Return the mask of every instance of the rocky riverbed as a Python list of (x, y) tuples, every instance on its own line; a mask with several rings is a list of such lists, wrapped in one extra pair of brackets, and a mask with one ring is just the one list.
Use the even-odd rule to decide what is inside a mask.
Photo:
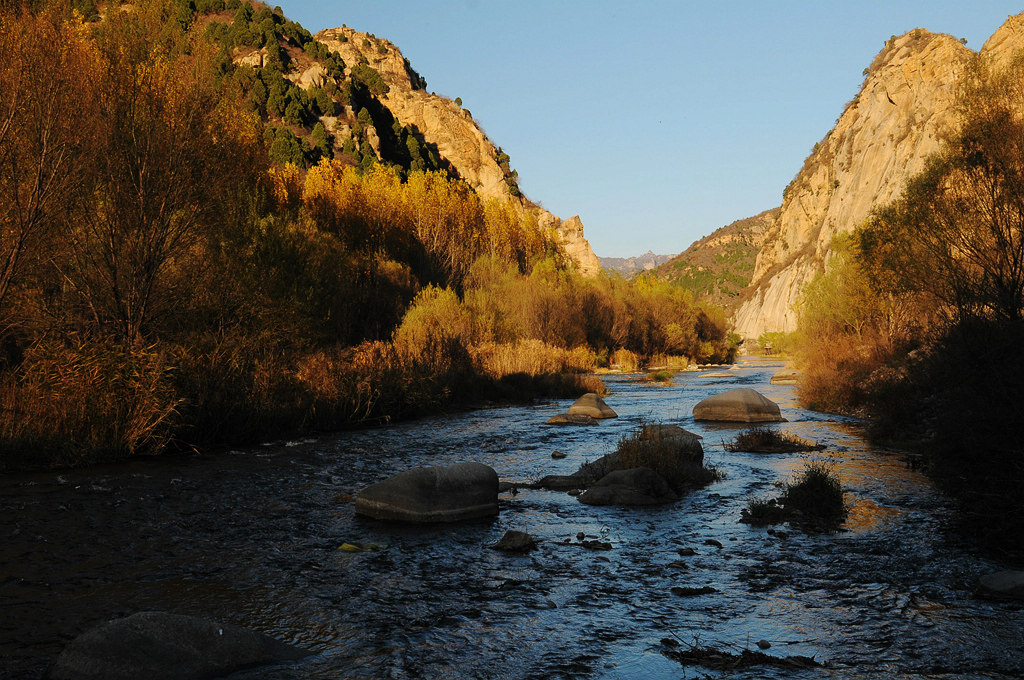
[[(1020, 678), (1024, 673), (1024, 604), (989, 602), (972, 596), (976, 578), (1001, 568), (946, 532), (951, 505), (897, 453), (867, 446), (855, 421), (797, 409), (792, 386), (768, 384), (779, 363), (746, 359), (737, 370), (678, 374), (672, 386), (645, 385), (638, 376), (606, 378), (617, 418), (586, 427), (543, 425), (550, 416), (565, 412), (572, 400), (431, 418), (389, 427), (180, 460), (139, 461), (116, 467), (0, 478), (0, 678), (39, 678), (70, 638), (101, 621), (152, 609), (188, 614), (248, 627), (315, 652), (303, 662), (236, 673), (232, 678), (639, 677), (834, 678)], [(500, 494), (500, 515), (493, 520), (423, 528), (356, 518), (351, 501), (359, 489), (407, 468), (475, 460), (493, 467), (504, 481), (527, 483), (549, 474), (566, 474), (614, 449), (619, 438), (646, 422), (674, 423), (703, 436), (706, 459), (727, 477), (668, 506), (627, 509), (584, 505), (567, 493), (520, 487)], [(791, 527), (755, 528), (737, 521), (749, 498), (777, 493), (774, 485), (813, 459), (832, 462), (846, 489), (849, 516), (839, 534), (809, 534)], [(772, 426), (825, 445), (821, 452), (783, 454), (728, 453), (722, 445), (744, 427), (693, 421), (692, 408), (706, 396), (735, 387), (753, 387), (780, 405), (787, 422)], [(732, 670), (694, 664), (694, 649), (718, 650), (722, 659), (808, 658), (823, 667), (759, 664)], [(489, 549), (510, 529), (529, 532), (539, 543), (520, 555)]]

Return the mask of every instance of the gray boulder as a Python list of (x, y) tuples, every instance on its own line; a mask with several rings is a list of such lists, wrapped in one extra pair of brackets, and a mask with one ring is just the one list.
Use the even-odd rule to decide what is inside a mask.
[(782, 369), (773, 375), (770, 380), (770, 384), (777, 385), (795, 385), (799, 383), (800, 375), (798, 371), (791, 369)]
[(652, 505), (676, 502), (679, 498), (664, 479), (652, 469), (644, 467), (613, 471), (603, 477), (579, 496), (581, 502), (591, 505)]
[(357, 514), (377, 519), (421, 523), (451, 522), (498, 515), (498, 503), (497, 499), (499, 484), (497, 473), (488, 466), (473, 461), (442, 467), (418, 468), (401, 472), (388, 479), (372, 485), (360, 492), (355, 503), (355, 510)]
[(613, 418), (617, 417), (617, 413), (608, 406), (598, 394), (590, 392), (583, 395), (569, 408), (568, 415), (575, 415), (580, 414), (589, 416), (596, 419)]
[(549, 419), (545, 424), (554, 425), (582, 425), (584, 426), (597, 424), (597, 419), (589, 415), (581, 413), (568, 413), (556, 415)]
[(779, 406), (754, 390), (749, 388), (737, 388), (706, 398), (693, 408), (694, 420), (740, 422), (783, 422)]
[(51, 680), (182, 680), (221, 677), (245, 668), (300, 659), (311, 653), (250, 630), (193, 617), (159, 612), (142, 612), (98, 626), (80, 635), (67, 645), (48, 671), (46, 677)]
[(978, 579), (978, 595), (992, 599), (1024, 600), (1024, 571), (1012, 571), (1008, 570), (985, 575)]

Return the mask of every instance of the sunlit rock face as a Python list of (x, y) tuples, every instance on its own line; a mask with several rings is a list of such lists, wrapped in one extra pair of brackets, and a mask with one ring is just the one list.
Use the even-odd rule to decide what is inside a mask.
[(514, 196), (498, 159), (498, 151), (469, 112), (452, 100), (416, 87), (407, 60), (393, 43), (346, 27), (322, 30), (314, 37), (340, 56), (348, 68), (363, 61), (379, 72), (390, 90), (379, 99), (402, 125), (416, 127), (427, 143), (435, 145), (439, 153), (481, 197), (511, 200), (521, 211), (532, 213), (540, 226), (554, 230), (568, 255), (574, 259), (580, 272), (586, 276), (594, 276), (601, 271), (600, 263), (583, 233), (583, 226), (578, 215), (564, 220), (522, 198)]
[[(833, 129), (818, 143), (785, 193), (782, 209), (759, 252), (752, 281), (733, 319), (735, 330), (746, 338), (756, 338), (765, 331), (793, 331), (797, 322), (794, 306), (804, 284), (828, 266), (829, 246), (835, 235), (852, 231), (863, 222), (872, 209), (897, 197), (908, 179), (922, 170), (927, 157), (939, 149), (941, 135), (954, 123), (953, 98), (974, 53), (953, 37), (918, 29), (889, 40), (867, 70), (863, 86), (841, 115)], [(997, 66), (1006, 65), (1024, 44), (1024, 14), (1011, 17), (984, 45), (980, 54)]]

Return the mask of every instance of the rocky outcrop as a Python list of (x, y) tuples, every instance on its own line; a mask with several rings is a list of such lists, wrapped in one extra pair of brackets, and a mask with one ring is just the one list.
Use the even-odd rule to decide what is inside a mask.
[[(836, 126), (819, 142), (792, 183), (785, 189), (782, 209), (768, 233), (756, 261), (751, 285), (743, 294), (744, 300), (733, 316), (735, 330), (746, 338), (756, 338), (765, 331), (794, 331), (797, 317), (793, 308), (804, 284), (827, 266), (829, 246), (835, 235), (851, 231), (863, 222), (872, 209), (897, 197), (908, 179), (923, 169), (926, 158), (939, 149), (939, 137), (954, 121), (953, 104), (957, 85), (975, 54), (953, 37), (917, 29), (889, 40), (868, 69), (862, 87), (837, 120)], [(1013, 17), (982, 47), (982, 55), (998, 63), (1006, 61), (1024, 42), (1021, 17)]]
[(488, 466), (473, 461), (442, 467), (426, 467), (403, 471), (390, 478), (367, 487), (357, 497), (354, 510), (358, 514), (376, 519), (418, 523), (452, 522), (493, 516), (498, 514), (497, 498), (499, 482), (496, 472)]
[(246, 629), (193, 617), (159, 612), (143, 612), (109, 622), (82, 634), (69, 643), (48, 671), (46, 677), (51, 680), (180, 680), (221, 677), (241, 669), (303, 658), (311, 653)]
[(616, 412), (609, 407), (600, 396), (595, 393), (591, 392), (583, 395), (577, 399), (568, 411), (568, 416), (585, 415), (596, 419), (617, 418)]
[(779, 406), (755, 390), (748, 388), (736, 388), (704, 399), (693, 408), (693, 416), (695, 420), (736, 422), (776, 422), (783, 421)]
[(314, 37), (340, 55), (349, 71), (355, 64), (366, 63), (378, 72), (389, 89), (379, 99), (403, 126), (415, 127), (426, 142), (435, 146), (442, 157), (449, 162), (458, 175), (482, 197), (512, 200), (522, 211), (533, 213), (541, 227), (556, 231), (566, 253), (574, 259), (582, 275), (593, 276), (601, 271), (600, 262), (583, 234), (583, 226), (578, 216), (563, 220), (512, 193), (509, 170), (499, 162), (499, 153), (469, 112), (451, 99), (427, 92), (422, 86), (420, 78), (393, 43), (346, 27), (322, 30)]

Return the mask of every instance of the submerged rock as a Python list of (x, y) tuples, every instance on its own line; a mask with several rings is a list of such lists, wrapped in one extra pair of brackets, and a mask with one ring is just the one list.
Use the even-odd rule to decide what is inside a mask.
[(613, 418), (617, 417), (617, 413), (606, 404), (601, 397), (596, 394), (591, 392), (583, 395), (571, 406), (568, 412), (568, 416), (579, 415), (586, 415), (596, 419)]
[(47, 672), (48, 680), (182, 680), (225, 676), (241, 669), (285, 661), (298, 660), (312, 653), (244, 628), (209, 621), (195, 617), (159, 612), (141, 612), (128, 617), (114, 620), (83, 633), (69, 643)]
[(738, 422), (783, 422), (779, 406), (751, 388), (737, 388), (706, 398), (694, 407), (693, 416), (695, 420)]
[(490, 467), (479, 463), (467, 462), (443, 467), (426, 467), (404, 471), (364, 489), (357, 497), (354, 510), (358, 514), (376, 519), (422, 523), (452, 522), (498, 515), (497, 499), (499, 484), (497, 473)]
[(614, 471), (603, 477), (578, 497), (580, 501), (589, 505), (653, 505), (674, 502), (680, 499), (664, 478), (652, 469), (644, 467)]
[(1001, 599), (1024, 600), (1024, 571), (1014, 571), (1008, 570), (985, 575), (979, 578), (977, 591), (979, 595), (992, 599)]
[(597, 424), (597, 419), (593, 416), (581, 413), (568, 413), (564, 414), (559, 414), (552, 417), (545, 424), (558, 425), (578, 425), (585, 426)]

